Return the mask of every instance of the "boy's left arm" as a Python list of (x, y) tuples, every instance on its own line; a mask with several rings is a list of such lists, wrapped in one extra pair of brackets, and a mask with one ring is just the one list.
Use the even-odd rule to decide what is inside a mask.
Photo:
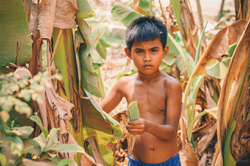
[(167, 93), (166, 91), (168, 97), (167, 98), (166, 110), (165, 119), (165, 123), (164, 125), (160, 125), (156, 124), (144, 119), (140, 118), (140, 119), (136, 121), (132, 121), (128, 122), (127, 128), (130, 133), (135, 135), (139, 135), (145, 132), (151, 133), (152, 134), (161, 139), (166, 140), (170, 140), (175, 139), (177, 134), (180, 116), (181, 115), (182, 95), (182, 88), (179, 82), (180, 81), (175, 80), (168, 88)]

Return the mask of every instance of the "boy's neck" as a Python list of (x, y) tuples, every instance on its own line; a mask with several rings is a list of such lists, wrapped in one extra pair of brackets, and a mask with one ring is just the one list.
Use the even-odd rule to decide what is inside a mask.
[(160, 76), (158, 75), (161, 75), (161, 71), (159, 70), (151, 74), (145, 74), (139, 71), (138, 72), (138, 79), (144, 82), (148, 82), (156, 79)]

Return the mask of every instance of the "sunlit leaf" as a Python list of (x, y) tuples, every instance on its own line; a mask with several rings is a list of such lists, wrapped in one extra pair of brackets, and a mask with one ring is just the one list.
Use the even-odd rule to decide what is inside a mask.
[(163, 63), (164, 61), (167, 65), (172, 66), (173, 65), (175, 61), (175, 57), (174, 57), (173, 53), (168, 53), (167, 57), (163, 59)]
[(87, 0), (77, 0), (77, 4), (79, 9), (79, 12), (76, 13), (76, 17), (79, 19), (84, 19), (95, 16), (96, 15), (90, 6)]
[(39, 136), (34, 138), (33, 140), (37, 142), (40, 146), (42, 151), (43, 151), (46, 145), (46, 142), (45, 137), (43, 133), (42, 132)]
[(237, 45), (237, 43), (235, 43), (229, 46), (229, 52), (228, 57), (232, 57), (233, 54)]
[(83, 112), (83, 117), (88, 117), (88, 120), (84, 121), (83, 120), (83, 125), (94, 129), (97, 130), (104, 132), (108, 134), (113, 134), (120, 139), (123, 137), (123, 133), (119, 122), (116, 121), (105, 112), (101, 109), (101, 108), (91, 96), (88, 92), (85, 91), (85, 93), (86, 97), (90, 97), (90, 99), (83, 99), (81, 100), (81, 104), (82, 108), (86, 111)]
[(206, 69), (209, 64), (214, 64), (214, 63), (216, 60), (221, 61), (223, 55), (228, 55), (229, 47), (231, 45), (239, 41), (240, 37), (243, 32), (245, 25), (245, 20), (241, 20), (237, 21), (225, 28), (219, 31), (210, 42), (210, 43), (204, 52), (194, 70), (194, 71), (193, 75), (196, 76), (196, 75), (207, 74)]
[[(76, 65), (74, 53), (73, 40), (73, 34), (71, 29), (67, 29), (66, 32), (66, 37), (64, 32), (63, 32), (59, 41), (58, 47), (56, 51), (54, 60), (57, 70), (58, 68), (63, 76), (63, 78), (64, 88), (67, 96), (67, 100), (70, 101), (70, 86), (69, 88), (70, 82), (69, 84), (70, 80), (71, 79), (73, 86), (76, 91), (78, 91), (78, 79), (76, 70)], [(60, 29), (58, 28), (54, 28), (52, 38), (53, 36), (53, 40), (56, 41), (57, 40)], [(68, 66), (67, 57), (66, 50), (65, 39), (67, 39), (67, 44), (69, 56), (69, 62), (70, 66)], [(70, 68), (71, 73), (68, 73), (68, 67)], [(54, 43), (53, 41), (54, 46), (55, 48), (55, 41)]]
[(7, 164), (7, 160), (5, 156), (5, 155), (0, 153), (0, 164), (3, 166), (5, 166)]
[(33, 131), (34, 129), (30, 126), (23, 126), (21, 127), (14, 127), (12, 128), (12, 132), (16, 133), (17, 136), (21, 137), (28, 138)]
[(113, 7), (111, 11), (112, 17), (113, 15), (114, 20), (120, 21), (127, 27), (133, 20), (142, 16), (143, 16), (143, 15), (133, 10), (132, 9), (121, 4), (116, 2)]
[(221, 79), (224, 79), (226, 75), (227, 70), (231, 59), (229, 56), (228, 58), (224, 58), (221, 62), (216, 61), (215, 64), (207, 68), (207, 74), (208, 74), (213, 77)]

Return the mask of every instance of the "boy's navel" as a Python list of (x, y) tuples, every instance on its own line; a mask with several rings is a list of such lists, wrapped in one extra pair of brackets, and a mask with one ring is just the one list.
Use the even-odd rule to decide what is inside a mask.
[(151, 145), (150, 150), (154, 151), (154, 146), (152, 146)]

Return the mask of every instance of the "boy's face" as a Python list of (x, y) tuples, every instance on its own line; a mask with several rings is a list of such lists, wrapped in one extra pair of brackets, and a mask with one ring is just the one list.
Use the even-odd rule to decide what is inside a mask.
[(163, 50), (162, 44), (159, 38), (156, 39), (152, 41), (138, 42), (133, 42), (133, 44), (131, 48), (131, 53), (126, 46), (124, 49), (124, 50), (127, 56), (131, 59), (132, 59), (139, 72), (143, 73), (144, 74), (152, 74), (157, 71), (159, 71), (159, 68), (162, 62), (162, 59), (166, 57), (168, 53), (169, 49), (169, 48), (167, 45)]

